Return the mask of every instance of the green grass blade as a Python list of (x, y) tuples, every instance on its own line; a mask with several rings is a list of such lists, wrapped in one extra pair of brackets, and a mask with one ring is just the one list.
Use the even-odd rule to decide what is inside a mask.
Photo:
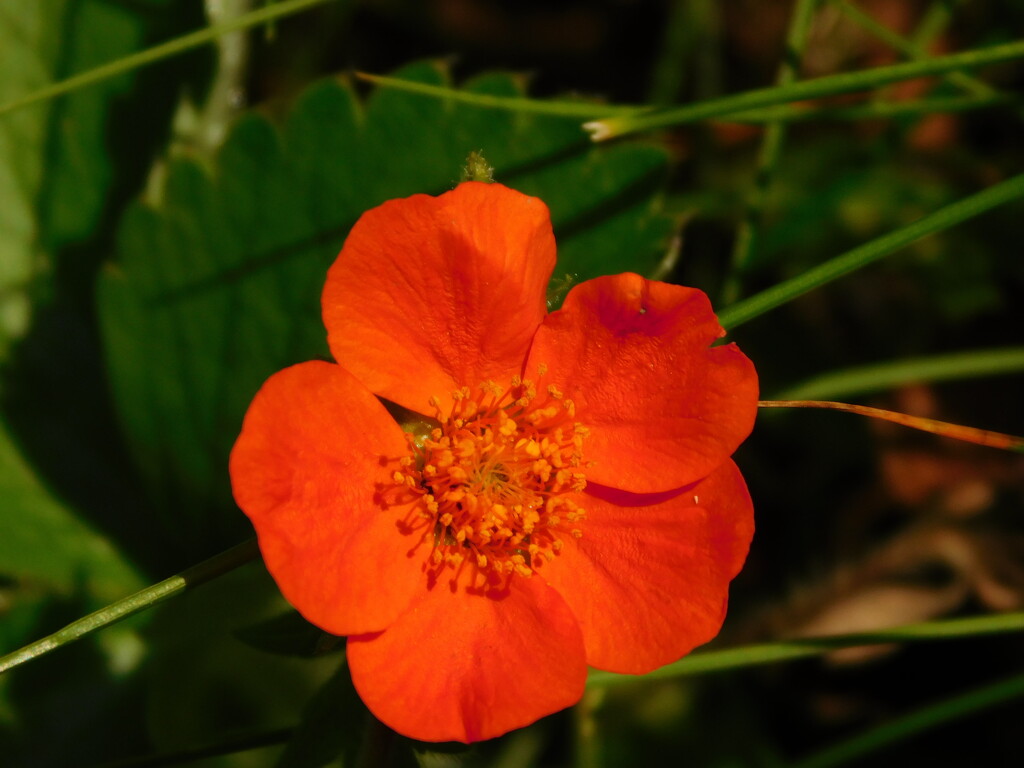
[[(974, 689), (968, 692), (926, 707), (870, 730), (818, 753), (796, 764), (793, 768), (829, 768), (854, 760), (888, 745), (950, 721), (1011, 700), (1024, 695), (1024, 673), (1002, 681)], [(979, 747), (979, 757), (985, 752)]]
[[(875, 19), (847, 0), (833, 0), (833, 3), (841, 9), (845, 15), (891, 48), (910, 60), (926, 60), (929, 56), (925, 47), (905, 38), (876, 21)], [(953, 72), (945, 75), (945, 80), (976, 96), (992, 96), (998, 93), (996, 89), (981, 80), (962, 72)]]
[(357, 72), (356, 77), (380, 88), (387, 88), (430, 97), (462, 103), (481, 108), (574, 118), (584, 118), (602, 114), (634, 115), (652, 111), (655, 107), (589, 103), (581, 101), (545, 100), (522, 97), (500, 96), (361, 72)]
[(622, 675), (601, 671), (591, 671), (587, 683), (588, 687), (598, 687), (738, 669), (778, 662), (818, 656), (843, 648), (915, 641), (950, 639), (972, 636), (1024, 631), (1024, 611), (967, 618), (927, 622), (871, 632), (773, 642), (712, 651), (699, 651), (643, 676)]
[(933, 0), (921, 18), (910, 37), (910, 43), (924, 50), (945, 31), (946, 31), (951, 23), (954, 9), (964, 4), (965, 0)]
[(1024, 173), (942, 208), (909, 225), (871, 241), (832, 259), (796, 277), (778, 284), (723, 310), (718, 316), (723, 327), (731, 329), (801, 295), (882, 258), (922, 238), (953, 226), (1002, 204), (1024, 196)]
[(0, 106), (0, 115), (40, 101), (54, 98), (128, 71), (140, 68), (211, 42), (228, 33), (256, 26), (297, 13), (317, 5), (337, 0), (285, 0), (279, 3), (250, 12), (220, 24), (208, 27), (82, 73), (40, 89)]
[(694, 18), (693, 3), (686, 0), (675, 0), (668, 4), (667, 19), (664, 26), (664, 35), (660, 51), (652, 70), (651, 83), (648, 94), (648, 100), (657, 105), (670, 105), (677, 99), (685, 80), (687, 59), (698, 43), (703, 31), (693, 23)]
[[(815, 108), (803, 106), (779, 106), (729, 113), (721, 117), (721, 122), (753, 123), (834, 120), (850, 121), (942, 112), (956, 112), (1019, 104), (1021, 100), (1007, 93), (984, 97), (939, 97), (912, 101), (880, 102), (844, 107)], [(571, 118), (587, 118), (599, 115), (636, 115), (653, 112), (656, 107), (644, 105), (612, 105), (573, 101), (536, 99), (525, 97), (507, 97), (424, 83), (368, 73), (356, 73), (356, 77), (383, 89), (397, 90), (441, 100), (448, 100), (479, 108)]]
[(910, 383), (933, 382), (1005, 374), (1024, 373), (1024, 347), (974, 351), (900, 360), (836, 371), (817, 376), (780, 392), (769, 399), (786, 400), (832, 400), (872, 393)]
[(995, 94), (991, 96), (936, 97), (909, 101), (876, 101), (852, 106), (815, 108), (804, 106), (785, 106), (751, 110), (727, 115), (721, 121), (740, 123), (835, 121), (854, 121), (944, 113), (951, 113), (999, 107), (1020, 106), (1021, 100), (1009, 94)]
[(870, 89), (905, 80), (948, 73), (963, 69), (975, 68), (1024, 57), (1024, 40), (1011, 43), (944, 56), (801, 81), (782, 87), (765, 88), (716, 99), (703, 101), (676, 109), (662, 110), (649, 114), (613, 116), (584, 124), (584, 129), (590, 132), (593, 141), (602, 141), (635, 132), (667, 127), (725, 115), (730, 113), (806, 99), (813, 99)]
[[(759, 152), (754, 177), (753, 186), (747, 198), (744, 215), (737, 234), (731, 257), (731, 269), (722, 289), (722, 304), (734, 303), (739, 297), (741, 289), (741, 273), (755, 253), (759, 245), (760, 228), (768, 192), (781, 152), (788, 124), (783, 121), (774, 121), (766, 126)], [(811, 23), (818, 0), (798, 0), (793, 9), (782, 62), (776, 75), (776, 85), (782, 87), (789, 85), (797, 79), (798, 66), (803, 57)]]
[(259, 557), (259, 551), (255, 538), (229, 549), (178, 574), (146, 588), (73, 622), (62, 629), (48, 636), (0, 658), (0, 674), (31, 660), (64, 646), (190, 589), (207, 582)]

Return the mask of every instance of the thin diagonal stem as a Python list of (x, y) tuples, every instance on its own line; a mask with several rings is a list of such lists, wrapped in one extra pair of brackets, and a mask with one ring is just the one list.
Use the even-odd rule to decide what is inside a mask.
[(692, 23), (691, 1), (685, 0), (673, 0), (668, 5), (664, 36), (660, 52), (653, 69), (651, 86), (649, 90), (649, 101), (654, 104), (665, 105), (673, 103), (678, 96), (685, 78), (684, 62), (702, 31)]
[(95, 68), (37, 90), (0, 106), (0, 115), (4, 114), (34, 103), (54, 98), (126, 72), (143, 67), (214, 41), (224, 34), (260, 25), (334, 0), (286, 0), (279, 3), (250, 12), (217, 25), (208, 27)]
[(649, 106), (613, 105), (572, 101), (535, 99), (527, 97), (508, 97), (478, 92), (362, 72), (354, 72), (356, 78), (373, 84), (380, 88), (389, 88), (415, 94), (467, 104), (474, 107), (562, 117), (586, 118), (599, 114), (617, 114), (632, 115), (650, 111), (655, 108)]
[(723, 328), (731, 329), (814, 289), (887, 256), (918, 240), (951, 227), (1000, 205), (1024, 196), (1024, 173), (942, 208), (909, 225), (853, 249), (791, 279), (778, 284), (727, 308), (718, 315)]
[(1024, 57), (1024, 40), (922, 60), (799, 81), (786, 86), (760, 89), (692, 104), (682, 107), (647, 113), (621, 115), (584, 123), (583, 128), (590, 132), (593, 141), (602, 141), (636, 132), (651, 130), (693, 122), (751, 109), (807, 99), (813, 99), (859, 91), (865, 91), (905, 80), (941, 75), (954, 71), (975, 68), (1008, 61)]
[(1024, 347), (1015, 347), (969, 351), (891, 361), (827, 372), (778, 392), (772, 399), (779, 400), (808, 400), (829, 399), (872, 393), (911, 383), (935, 382), (986, 376), (1024, 373)]
[[(842, 742), (797, 763), (793, 768), (830, 768), (841, 765), (903, 739), (961, 717), (970, 715), (981, 710), (1024, 696), (1024, 673), (984, 686), (928, 706), (867, 731), (846, 741)], [(979, 748), (979, 755), (984, 753)]]
[(874, 631), (822, 637), (801, 638), (708, 651), (698, 651), (678, 661), (641, 676), (624, 675), (601, 671), (592, 671), (587, 678), (587, 687), (600, 687), (643, 682), (651, 680), (720, 672), (823, 655), (844, 648), (895, 643), (954, 639), (1024, 631), (1024, 611), (974, 617), (933, 621)]
[[(849, 18), (907, 59), (913, 61), (930, 58), (926, 47), (904, 37), (874, 20), (874, 19), (848, 0), (832, 0), (843, 12)], [(963, 72), (951, 72), (944, 75), (945, 80), (976, 96), (989, 97), (997, 95), (999, 91), (978, 78)]]
[(22, 664), (73, 642), (177, 595), (207, 582), (258, 558), (259, 552), (255, 537), (221, 553), (178, 574), (146, 588), (73, 622), (62, 629), (0, 658), (0, 674)]
[(952, 8), (961, 5), (964, 0), (934, 0), (929, 6), (910, 38), (912, 43), (922, 49), (926, 49), (949, 25), (952, 19)]
[[(748, 197), (743, 218), (738, 231), (731, 258), (731, 269), (722, 290), (722, 302), (726, 305), (737, 300), (740, 290), (740, 275), (757, 250), (761, 222), (768, 189), (781, 153), (787, 127), (785, 122), (775, 120), (766, 127), (758, 157), (753, 187)], [(797, 0), (792, 15), (782, 60), (776, 78), (776, 86), (785, 86), (795, 81), (805, 49), (811, 22), (818, 0)]]
[(895, 423), (911, 428), (980, 445), (1018, 452), (1024, 452), (1024, 438), (997, 432), (940, 421), (872, 407), (833, 401), (807, 400), (758, 401), (759, 408), (803, 408), (837, 410)]
[(750, 123), (832, 121), (853, 121), (869, 119), (879, 119), (940, 113), (950, 113), (1021, 105), (1021, 99), (1009, 94), (1000, 94), (990, 97), (932, 97), (909, 101), (895, 101), (877, 100), (851, 106), (815, 107), (792, 105), (771, 107), (731, 114), (721, 119), (723, 122)]

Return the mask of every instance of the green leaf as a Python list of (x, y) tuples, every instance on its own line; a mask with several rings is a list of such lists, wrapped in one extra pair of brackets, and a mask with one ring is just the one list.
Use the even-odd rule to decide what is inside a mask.
[(0, 513), (0, 574), (69, 595), (84, 586), (88, 593), (103, 601), (118, 597), (142, 585), (140, 577), (107, 540), (88, 527), (47, 490), (22, 457), (2, 422), (0, 424)]
[[(113, 175), (105, 134), (109, 104), (131, 84), (128, 77), (112, 78), (98, 88), (0, 117), (0, 268), (0, 361), (6, 357), (10, 343), (24, 334), (30, 325), (30, 300), (34, 282), (50, 271), (55, 249), (89, 236), (98, 222)], [(143, 22), (133, 8), (98, 0), (0, 0), (0, 104), (45, 86), (63, 76), (136, 49), (144, 33)], [(142, 6), (163, 6), (165, 0), (146, 0)]]
[[(560, 246), (556, 277), (572, 274), (576, 280), (627, 270), (650, 274), (662, 257), (674, 222), (657, 210), (667, 157), (661, 148), (640, 143), (593, 148), (570, 118), (496, 111), (394, 90), (378, 91), (362, 106), (344, 84), (327, 80), (305, 91), (281, 128), (258, 114), (245, 115), (236, 125), (211, 170), (187, 161), (172, 162), (159, 204), (131, 206), (121, 225), (116, 260), (100, 281), (99, 306), (116, 408), (157, 507), (169, 528), (185, 541), (222, 543), (240, 535), (244, 521), (232, 506), (227, 480), (227, 457), (250, 399), (269, 374), (288, 365), (327, 354), (319, 299), (326, 272), (359, 214), (385, 200), (421, 192), (440, 193), (455, 185), (470, 151), (479, 150), (495, 169), (497, 180), (548, 202)], [(514, 96), (523, 94), (516, 79), (504, 73), (481, 77), (466, 87), (474, 92)], [(403, 70), (401, 78), (439, 85), (448, 83), (442, 68), (425, 62)]]

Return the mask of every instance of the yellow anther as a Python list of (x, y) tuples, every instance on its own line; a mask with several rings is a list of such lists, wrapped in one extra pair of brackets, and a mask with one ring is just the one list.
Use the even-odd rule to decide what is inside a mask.
[[(515, 574), (530, 578), (538, 566), (553, 559), (563, 547), (561, 536), (581, 537), (586, 514), (574, 495), (585, 487), (583, 449), (586, 429), (574, 421), (575, 406), (556, 385), (514, 377), (508, 389), (487, 380), (472, 390), (462, 386), (450, 394), (452, 404), (447, 413), (441, 413), (441, 398), (430, 398), (440, 424), (427, 435), (408, 436), (409, 455), (400, 458), (391, 477), (396, 485), (408, 488), (421, 501), (408, 520), (434, 534), (434, 548), (429, 560), (436, 566), (463, 572), (467, 563), (472, 573), (506, 577)], [(537, 400), (538, 386), (544, 386), (545, 398)], [(546, 376), (547, 366), (538, 366), (539, 377)]]

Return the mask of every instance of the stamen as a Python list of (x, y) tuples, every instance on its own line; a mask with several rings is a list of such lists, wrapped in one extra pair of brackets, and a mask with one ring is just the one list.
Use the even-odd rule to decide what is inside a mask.
[(506, 389), (489, 380), (480, 385), (476, 394), (465, 386), (451, 393), (452, 407), (446, 415), (437, 396), (430, 399), (440, 426), (427, 435), (408, 439), (410, 454), (399, 462), (401, 469), (393, 474), (395, 489), (418, 495), (418, 499), (412, 527), (423, 526), (423, 536), (434, 546), (429, 558), (433, 578), (449, 567), (455, 579), (467, 567), (493, 583), (514, 574), (528, 578), (563, 550), (565, 537), (581, 538), (586, 514), (577, 501), (586, 484), (582, 446), (589, 432), (575, 420), (575, 406), (555, 385), (537, 386), (547, 369), (540, 365), (538, 381), (514, 376)]

